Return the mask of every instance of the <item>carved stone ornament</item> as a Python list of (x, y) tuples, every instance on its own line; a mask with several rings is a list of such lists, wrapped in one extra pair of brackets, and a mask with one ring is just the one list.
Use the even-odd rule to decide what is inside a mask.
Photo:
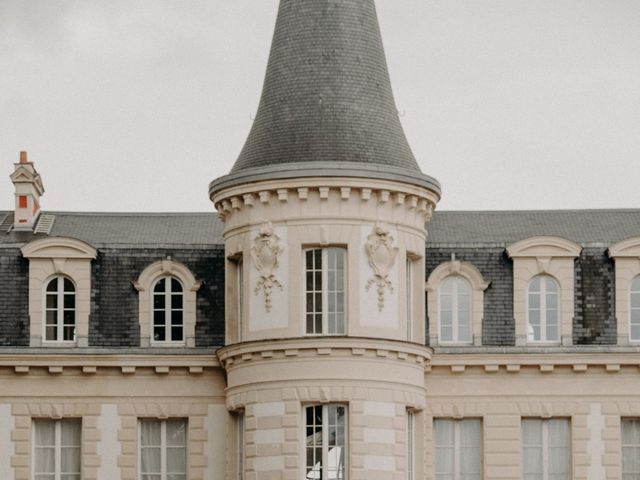
[(269, 221), (265, 221), (253, 242), (251, 249), (251, 255), (255, 266), (259, 273), (259, 277), (254, 292), (257, 295), (261, 290), (264, 294), (265, 302), (265, 308), (268, 313), (271, 309), (271, 298), (272, 288), (277, 287), (283, 291), (283, 286), (276, 277), (274, 272), (278, 266), (278, 260), (284, 249), (279, 237), (275, 233), (272, 225)]
[(380, 226), (375, 225), (372, 233), (367, 237), (367, 241), (365, 247), (370, 265), (375, 275), (368, 280), (365, 288), (367, 292), (373, 284), (377, 287), (378, 299), (378, 308), (381, 312), (384, 307), (384, 297), (385, 289), (389, 288), (389, 293), (393, 293), (393, 287), (391, 282), (388, 277), (389, 273), (393, 266), (398, 252), (398, 248), (393, 246), (394, 238), (390, 235), (389, 231)]

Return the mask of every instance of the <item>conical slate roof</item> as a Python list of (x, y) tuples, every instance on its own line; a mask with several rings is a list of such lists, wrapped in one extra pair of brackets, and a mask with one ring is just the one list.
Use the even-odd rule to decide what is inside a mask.
[(435, 180), (422, 174), (408, 144), (398, 117), (392, 91), (377, 18), (374, 0), (281, 0), (262, 94), (257, 114), (249, 136), (230, 174), (213, 182), (210, 188), (211, 193), (225, 186), (263, 178), (281, 178), (308, 176), (351, 176), (385, 178), (395, 177), (439, 191), (439, 186)]

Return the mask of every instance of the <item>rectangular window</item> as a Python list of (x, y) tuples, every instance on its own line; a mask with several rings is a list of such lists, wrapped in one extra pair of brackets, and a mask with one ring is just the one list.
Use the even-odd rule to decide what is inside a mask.
[(435, 419), (434, 424), (435, 452), (435, 480), (480, 480), (482, 476), (482, 425), (480, 419), (465, 419), (461, 420)]
[(187, 480), (187, 420), (182, 419), (159, 420), (155, 419), (141, 419), (139, 423), (140, 439), (140, 480)]
[(22, 195), (21, 195), (17, 198), (19, 198), (19, 208), (27, 208), (27, 197)]
[(571, 480), (571, 438), (570, 423), (568, 419), (522, 419), (523, 456), (523, 480)]
[(33, 421), (34, 431), (34, 459), (33, 468), (34, 480), (80, 480), (81, 476), (81, 419), (73, 419), (52, 420), (48, 419), (38, 419)]
[(245, 460), (244, 436), (245, 422), (244, 412), (238, 412), (237, 417), (237, 480), (244, 480)]
[(328, 404), (330, 405), (313, 405), (305, 408), (305, 451), (306, 459), (305, 480), (346, 480), (347, 476), (346, 453), (347, 438), (346, 434), (347, 416), (347, 408), (343, 405)]
[(415, 462), (415, 447), (414, 416), (413, 412), (407, 411), (407, 476), (407, 480), (414, 480)]
[(636, 480), (640, 478), (640, 419), (622, 419), (621, 425), (622, 461), (622, 480)]
[(407, 256), (406, 261), (406, 292), (407, 302), (406, 306), (407, 318), (407, 340), (411, 342), (412, 338), (413, 307), (413, 262), (409, 256)]
[(332, 334), (337, 335), (345, 333), (346, 288), (346, 248), (322, 248), (305, 250), (304, 254), (305, 268), (305, 300), (306, 324), (305, 328), (306, 334)]

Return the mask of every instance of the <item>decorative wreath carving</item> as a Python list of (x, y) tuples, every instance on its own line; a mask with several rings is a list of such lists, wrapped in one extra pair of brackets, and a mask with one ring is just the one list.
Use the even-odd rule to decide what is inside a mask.
[(279, 237), (275, 233), (271, 222), (265, 221), (253, 242), (251, 249), (251, 254), (253, 262), (259, 273), (259, 277), (254, 292), (257, 295), (261, 290), (264, 294), (266, 311), (269, 312), (272, 305), (271, 298), (272, 288), (277, 287), (283, 291), (283, 286), (276, 277), (274, 271), (278, 268), (279, 258), (284, 249)]
[(398, 248), (393, 246), (394, 238), (390, 235), (389, 231), (380, 226), (376, 225), (373, 230), (372, 234), (368, 236), (365, 246), (368, 257), (369, 263), (374, 272), (374, 276), (368, 280), (365, 288), (367, 292), (372, 285), (376, 285), (378, 297), (378, 308), (381, 312), (384, 307), (384, 297), (385, 289), (389, 288), (389, 293), (393, 293), (393, 286), (388, 277), (390, 271), (394, 264), (398, 252)]

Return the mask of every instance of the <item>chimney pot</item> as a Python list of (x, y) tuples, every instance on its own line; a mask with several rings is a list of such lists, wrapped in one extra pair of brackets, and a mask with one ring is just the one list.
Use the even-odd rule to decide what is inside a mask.
[(25, 164), (23, 163), (28, 163), (27, 152), (25, 151), (20, 151), (20, 163)]

